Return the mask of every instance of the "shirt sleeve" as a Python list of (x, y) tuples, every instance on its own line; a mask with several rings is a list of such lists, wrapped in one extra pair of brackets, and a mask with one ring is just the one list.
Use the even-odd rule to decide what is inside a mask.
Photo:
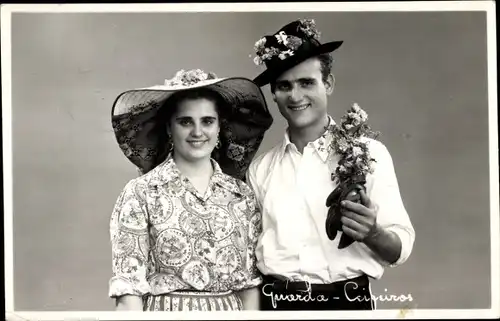
[(110, 235), (112, 250), (112, 276), (109, 283), (109, 296), (113, 298), (125, 295), (134, 295), (143, 296), (151, 291), (149, 284), (147, 280), (149, 244), (147, 213), (144, 198), (145, 186), (136, 180), (131, 181), (127, 184), (117, 200), (111, 215), (110, 224)]
[(257, 160), (254, 160), (250, 165), (246, 173), (246, 182), (254, 194), (255, 198), (255, 201), (254, 201), (259, 208), (262, 209), (262, 205), (260, 200), (262, 199), (261, 192), (257, 179)]
[(373, 173), (366, 178), (371, 177), (371, 184), (367, 184), (367, 193), (377, 211), (377, 223), (388, 230), (393, 232), (398, 236), (401, 241), (401, 251), (399, 259), (395, 262), (391, 264), (380, 259), (382, 265), (393, 267), (403, 264), (408, 258), (412, 251), (415, 238), (415, 232), (403, 202), (400, 192), (392, 158), (388, 150), (382, 143), (375, 141), (371, 141), (370, 148), (371, 156), (376, 160)]
[(259, 285), (263, 282), (260, 272), (257, 267), (256, 250), (258, 239), (262, 231), (262, 221), (261, 212), (256, 202), (256, 199), (254, 194), (251, 190), (247, 198), (248, 223), (247, 244), (247, 248), (246, 267), (249, 273), (249, 280), (246, 288), (254, 287)]

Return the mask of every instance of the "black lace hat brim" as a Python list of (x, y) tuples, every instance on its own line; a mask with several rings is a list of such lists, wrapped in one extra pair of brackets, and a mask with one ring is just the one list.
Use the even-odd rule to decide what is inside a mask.
[(166, 129), (166, 124), (158, 117), (158, 113), (161, 108), (168, 108), (167, 100), (175, 91), (204, 87), (214, 90), (225, 100), (227, 108), (220, 112), (221, 128), (219, 136), (221, 146), (213, 151), (212, 156), (219, 164), (224, 173), (245, 181), (245, 173), (259, 148), (265, 133), (273, 123), (273, 119), (269, 111), (263, 94), (260, 88), (249, 79), (235, 77), (217, 79), (204, 86), (197, 85), (180, 89), (161, 86), (126, 91), (118, 96), (113, 105), (112, 112), (112, 124), (118, 144), (125, 156), (143, 173), (147, 173), (165, 160), (168, 155)]

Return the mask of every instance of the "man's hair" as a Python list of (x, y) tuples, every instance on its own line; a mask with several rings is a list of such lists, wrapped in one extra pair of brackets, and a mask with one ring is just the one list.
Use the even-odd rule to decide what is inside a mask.
[[(326, 82), (330, 73), (331, 73), (333, 62), (333, 58), (331, 53), (325, 53), (314, 57), (312, 58), (316, 58), (320, 61), (320, 65), (322, 76), (323, 83), (324, 82)], [(271, 92), (273, 93), (275, 92), (276, 84), (276, 79), (274, 79), (274, 80), (270, 82)]]

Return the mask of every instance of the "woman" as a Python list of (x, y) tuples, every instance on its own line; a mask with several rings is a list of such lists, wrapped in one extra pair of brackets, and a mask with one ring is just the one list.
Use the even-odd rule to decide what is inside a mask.
[(258, 309), (258, 286), (262, 281), (255, 264), (254, 251), (261, 226), (260, 213), (253, 193), (243, 181), (247, 169), (272, 121), (262, 92), (252, 81), (242, 78), (219, 79), (200, 70), (180, 71), (162, 86), (127, 91), (119, 96), (113, 107), (113, 126), (119, 145), (129, 160), (138, 167), (142, 175), (128, 182), (119, 197), (111, 216), (110, 229), (112, 248), (113, 275), (110, 281), (109, 296), (116, 299), (118, 310), (176, 311), (181, 310), (229, 310)]

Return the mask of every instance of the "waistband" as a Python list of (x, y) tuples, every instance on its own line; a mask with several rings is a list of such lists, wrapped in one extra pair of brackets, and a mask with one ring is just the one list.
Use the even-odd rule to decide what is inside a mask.
[(264, 286), (272, 287), (274, 291), (281, 292), (306, 292), (310, 291), (315, 292), (340, 292), (352, 290), (361, 290), (361, 288), (366, 288), (369, 284), (369, 278), (365, 275), (350, 279), (326, 284), (311, 283), (306, 281), (295, 281), (281, 280), (269, 275), (263, 275)]
[(146, 311), (221, 311), (242, 310), (242, 302), (238, 295), (234, 291), (220, 292), (214, 292), (191, 290), (175, 290), (175, 291), (162, 294), (152, 295), (148, 295), (143, 298), (143, 309)]
[(203, 291), (189, 290), (177, 290), (169, 293), (167, 293), (171, 295), (186, 296), (226, 296), (234, 293), (232, 292), (234, 291), (216, 292)]

